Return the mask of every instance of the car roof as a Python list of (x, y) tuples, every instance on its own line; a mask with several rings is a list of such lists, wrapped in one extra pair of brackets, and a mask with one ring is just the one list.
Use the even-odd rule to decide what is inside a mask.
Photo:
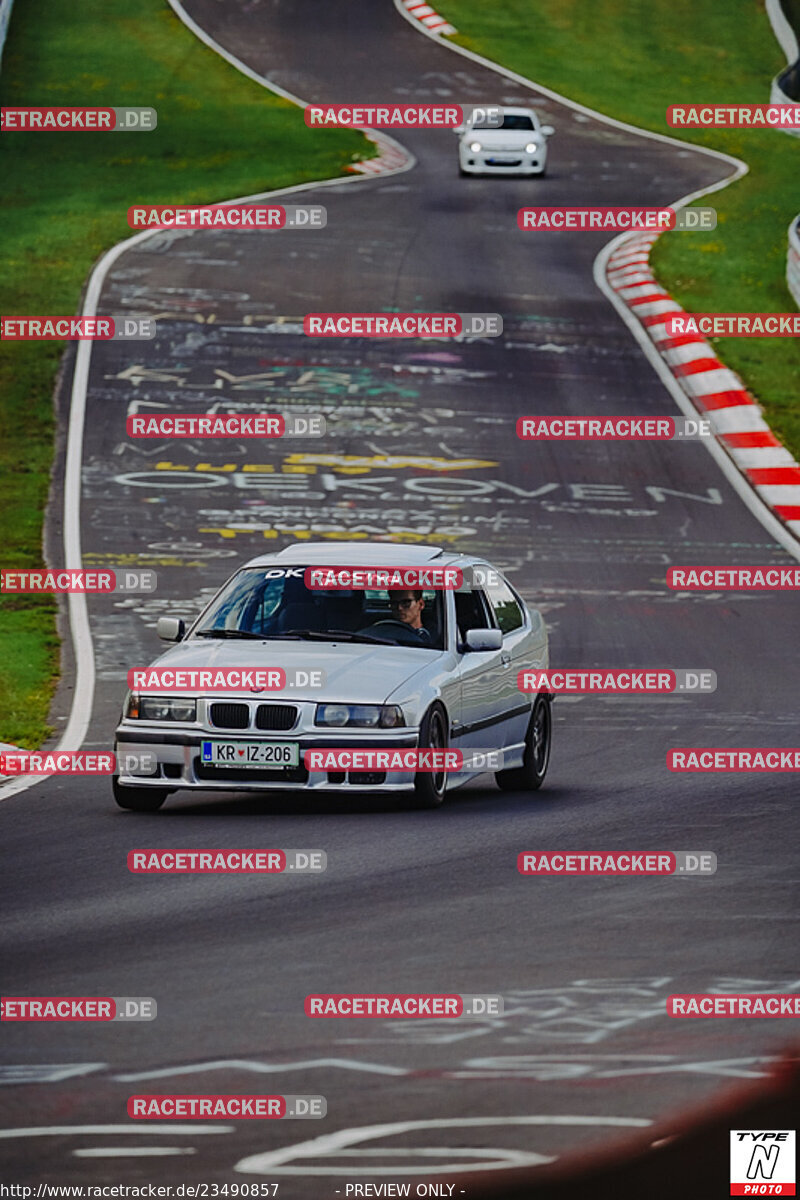
[(326, 564), (340, 566), (411, 566), (430, 563), (449, 565), (455, 563), (486, 562), (483, 558), (447, 551), (437, 546), (416, 544), (363, 541), (338, 541), (334, 542), (307, 542), (289, 546), (278, 552), (259, 556), (244, 563), (245, 568), (276, 564), (296, 565)]

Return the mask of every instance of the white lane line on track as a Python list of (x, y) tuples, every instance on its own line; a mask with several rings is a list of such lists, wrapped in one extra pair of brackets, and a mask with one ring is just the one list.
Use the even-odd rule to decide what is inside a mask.
[(0, 1065), (0, 1086), (30, 1083), (55, 1083), (71, 1078), (87, 1075), (106, 1068), (108, 1064), (100, 1062), (98, 1063), (47, 1064), (16, 1064)]
[(108, 1147), (79, 1149), (71, 1151), (74, 1157), (84, 1158), (159, 1157), (168, 1156), (191, 1155), (196, 1153), (195, 1148), (161, 1147), (132, 1147)]
[(113, 1077), (116, 1081), (128, 1082), (204, 1073), (217, 1070), (242, 1070), (257, 1073), (273, 1073), (324, 1068), (332, 1068), (384, 1075), (397, 1076), (404, 1076), (410, 1073), (406, 1069), (345, 1058), (320, 1058), (273, 1064), (249, 1060), (219, 1060), (179, 1067), (171, 1067), (141, 1072), (120, 1074)]
[[(464, 1169), (464, 1163), (447, 1163), (434, 1167), (427, 1163), (414, 1168), (376, 1167), (372, 1165), (357, 1167), (351, 1164), (341, 1167), (294, 1167), (285, 1165), (301, 1157), (314, 1158), (339, 1155), (345, 1150), (349, 1161), (359, 1152), (349, 1149), (361, 1142), (423, 1130), (450, 1129), (501, 1126), (571, 1126), (641, 1128), (652, 1124), (651, 1120), (640, 1118), (593, 1116), (536, 1116), (523, 1116), (462, 1118), (438, 1118), (427, 1120), (414, 1120), (345, 1129), (302, 1142), (247, 1157), (236, 1164), (233, 1170), (243, 1173), (297, 1175), (338, 1175), (419, 1173), (424, 1172), (447, 1173)], [(491, 1148), (485, 1152), (506, 1159), (505, 1164), (494, 1161), (469, 1165), (469, 1171), (494, 1170), (499, 1166), (536, 1165), (552, 1159), (538, 1154)], [(458, 1148), (454, 1154), (469, 1153)]]
[[(80, 515), (83, 436), (90, 366), (93, 342), (80, 341), (78, 345), (72, 385), (64, 484), (64, 518), (63, 539), (66, 568), (82, 567)], [(68, 598), (69, 625), (76, 667), (75, 685), (68, 723), (54, 752), (78, 750), (83, 743), (90, 724), (96, 676), (86, 594), (69, 593)], [(167, 0), (176, 15), (198, 39), (243, 74), (266, 89), (302, 107), (309, 103), (253, 71), (218, 44), (187, 14), (178, 0)], [(91, 271), (81, 316), (93, 316), (109, 269), (125, 251), (137, 244), (159, 234), (160, 230), (145, 230), (112, 246)], [(209, 200), (209, 204), (242, 204), (323, 187), (361, 183), (370, 176), (355, 173), (303, 183), (235, 199)], [(359, 130), (386, 151), (402, 156), (402, 164), (382, 170), (382, 178), (406, 172), (416, 165), (416, 157), (388, 134), (365, 127)], [(49, 775), (18, 777), (0, 785), (0, 803), (46, 780)], [(199, 231), (189, 229), (180, 233), (190, 236)]]
[[(730, 165), (733, 169), (730, 176), (673, 201), (671, 207), (678, 209), (727, 187), (749, 172), (749, 164), (728, 154), (623, 122), (588, 107), (452, 42), (446, 42), (447, 49), (505, 77), (532, 89), (579, 113), (611, 126), (643, 137), (702, 154)], [(631, 253), (614, 256), (620, 266), (640, 263), (645, 270), (649, 269), (649, 251), (653, 240), (638, 234), (622, 233), (602, 248), (595, 261), (593, 271), (595, 283), (615, 308), (638, 342), (646, 357), (685, 416), (697, 418), (697, 410), (685, 394), (640, 324), (610, 285), (606, 277), (608, 260), (614, 252), (625, 246)], [(771, 511), (770, 503), (793, 502), (794, 497), (775, 492), (769, 487), (762, 488), (762, 495), (757, 494), (715, 438), (703, 438), (702, 443), (744, 504), (772, 537), (793, 557), (800, 562), (800, 543)], [(638, 306), (641, 315), (663, 311), (683, 311), (670, 297), (659, 304)], [(393, 0), (396, 10), (422, 34), (432, 36), (408, 16), (401, 0)], [(441, 46), (440, 39), (431, 37)]]

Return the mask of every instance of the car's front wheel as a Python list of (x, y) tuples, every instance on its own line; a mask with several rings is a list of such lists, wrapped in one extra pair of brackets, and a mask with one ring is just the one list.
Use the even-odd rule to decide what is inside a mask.
[[(414, 786), (415, 806), (419, 808), (434, 808), (441, 805), (445, 797), (447, 778), (446, 770), (439, 772), (417, 772)], [(420, 726), (419, 749), (447, 749), (448, 725), (444, 709), (436, 703), (426, 713)]]
[(546, 696), (539, 696), (535, 703), (526, 735), (523, 762), (521, 767), (495, 773), (495, 780), (501, 790), (510, 790), (533, 791), (541, 787), (546, 775), (549, 763), (552, 735), (552, 715), (550, 698)]
[(146, 812), (155, 811), (161, 807), (169, 793), (167, 789), (147, 788), (123, 785), (119, 783), (118, 777), (114, 776), (112, 780), (112, 788), (115, 801), (122, 808), (135, 811)]

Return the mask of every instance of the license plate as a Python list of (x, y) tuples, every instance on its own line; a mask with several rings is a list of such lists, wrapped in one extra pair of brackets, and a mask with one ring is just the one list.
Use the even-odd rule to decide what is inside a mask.
[(486, 160), (487, 164), (492, 165), (519, 165), (519, 160), (507, 158), (499, 158), (493, 157)]
[(299, 747), (298, 743), (272, 742), (234, 742), (202, 741), (202, 762), (218, 767), (253, 767), (279, 769), (299, 766)]

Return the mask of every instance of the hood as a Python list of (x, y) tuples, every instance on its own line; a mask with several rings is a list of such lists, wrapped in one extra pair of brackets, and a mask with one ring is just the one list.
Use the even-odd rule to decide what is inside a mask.
[[(233, 641), (198, 639), (175, 645), (149, 666), (184, 668), (250, 668), (281, 667), (291, 676), (296, 670), (323, 670), (325, 681), (324, 687), (288, 687), (282, 691), (242, 692), (241, 698), (376, 704), (384, 703), (391, 694), (420, 670), (438, 663), (445, 651), (341, 642), (293, 641)], [(230, 699), (239, 693), (218, 691), (217, 697)]]

